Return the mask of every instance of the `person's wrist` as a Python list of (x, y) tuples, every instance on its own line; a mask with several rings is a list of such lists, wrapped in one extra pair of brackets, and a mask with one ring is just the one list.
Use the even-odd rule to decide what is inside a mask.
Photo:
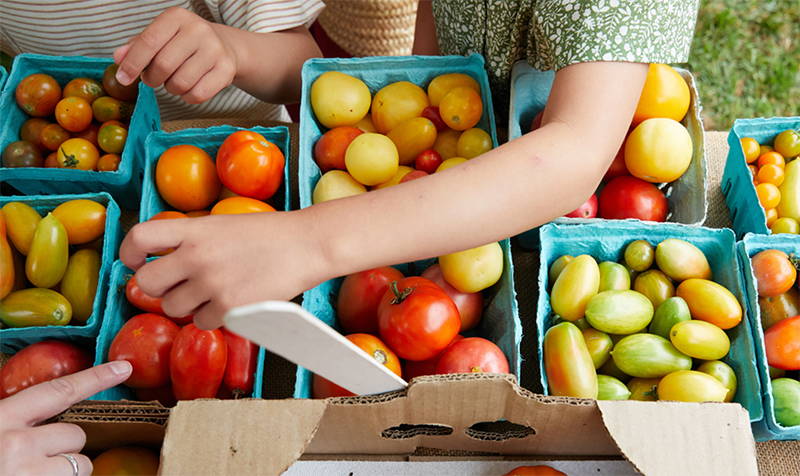
[(324, 207), (310, 207), (289, 213), (297, 225), (295, 229), (299, 238), (303, 243), (303, 248), (309, 252), (307, 263), (314, 280), (318, 283), (353, 272), (348, 268), (353, 262), (352, 250), (353, 242), (337, 227), (331, 226), (329, 221), (324, 218)]
[(219, 23), (209, 22), (213, 31), (217, 34), (226, 49), (229, 53), (234, 62), (236, 71), (233, 81), (236, 81), (250, 74), (248, 64), (252, 64), (254, 61), (246, 62), (247, 54), (247, 42), (241, 41), (240, 31), (236, 29)]

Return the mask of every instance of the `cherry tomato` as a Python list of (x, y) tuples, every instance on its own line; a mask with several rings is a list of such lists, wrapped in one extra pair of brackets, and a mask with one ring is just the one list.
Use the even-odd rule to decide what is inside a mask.
[(104, 92), (101, 84), (96, 80), (89, 78), (75, 78), (68, 82), (66, 86), (63, 89), (63, 98), (73, 97), (77, 97), (86, 101), (90, 104), (95, 100), (104, 95)]
[(755, 162), (758, 158), (760, 154), (760, 147), (758, 143), (755, 139), (749, 137), (745, 137), (740, 140), (745, 159), (748, 164)]
[(324, 133), (314, 146), (314, 158), (317, 164), (323, 173), (333, 169), (346, 170), (345, 159), (345, 152), (353, 139), (363, 133), (360, 129), (350, 126), (339, 126)]
[(457, 152), (458, 156), (470, 159), (478, 156), (491, 150), (493, 146), (491, 136), (484, 130), (477, 128), (472, 128), (464, 131), (459, 138), (457, 145)]
[(426, 172), (421, 170), (415, 170), (405, 175), (404, 175), (402, 179), (401, 178), (400, 183), (404, 183), (430, 175)]
[(127, 86), (123, 85), (117, 81), (116, 76), (118, 68), (118, 64), (110, 64), (104, 72), (102, 80), (105, 91), (112, 97), (124, 102), (133, 102), (136, 100), (138, 93), (138, 88), (140, 80), (137, 78), (134, 82)]
[(312, 202), (315, 204), (360, 194), (367, 191), (366, 187), (354, 179), (351, 175), (344, 171), (338, 170), (332, 170), (325, 173), (316, 184), (312, 196)]
[(33, 285), (40, 288), (52, 288), (60, 282), (66, 270), (69, 250), (68, 239), (66, 230), (56, 217), (50, 213), (37, 223), (26, 261), (26, 276)]
[(770, 183), (776, 186), (780, 186), (783, 183), (785, 175), (784, 168), (773, 164), (767, 164), (760, 168), (756, 174), (756, 178), (759, 183)]
[(84, 170), (95, 170), (99, 158), (99, 153), (96, 147), (90, 142), (84, 139), (74, 138), (66, 141), (59, 146), (57, 159), (60, 167)]
[(278, 147), (257, 134), (261, 138), (253, 137), (250, 131), (238, 131), (230, 136), (224, 141), (217, 154), (216, 166), (220, 179), (224, 185), (236, 194), (260, 200), (267, 200), (276, 193), (283, 180), (285, 161), (284, 155)]
[(132, 105), (109, 96), (104, 96), (95, 100), (92, 104), (92, 109), (95, 120), (102, 123), (113, 120), (125, 120), (130, 119), (132, 113), (133, 107)]
[(785, 370), (800, 370), (800, 316), (796, 316), (781, 321), (767, 329), (764, 334), (764, 340), (768, 363), (770, 366)]
[(483, 296), (480, 292), (472, 293), (464, 293), (451, 286), (444, 278), (439, 264), (434, 264), (422, 273), (422, 277), (430, 280), (436, 284), (451, 298), (458, 309), (461, 323), (460, 332), (469, 330), (477, 326), (482, 316), (484, 303)]
[(406, 165), (412, 164), (417, 156), (425, 150), (433, 147), (437, 136), (437, 131), (433, 123), (428, 119), (421, 117), (417, 117), (405, 121), (394, 127), (386, 136), (395, 144), (398, 152), (399, 164)]
[(47, 340), (27, 346), (9, 358), (0, 370), (0, 398), (5, 398), (33, 385), (44, 382), (88, 368), (93, 363), (89, 353), (73, 344), (54, 340)]
[(108, 360), (128, 360), (133, 367), (132, 374), (125, 383), (128, 387), (137, 388), (153, 388), (162, 387), (168, 384), (170, 380), (170, 353), (175, 339), (179, 331), (179, 327), (173, 322), (161, 315), (148, 313), (134, 316), (124, 324), (112, 341), (108, 354)]
[(403, 273), (392, 267), (380, 267), (352, 274), (346, 277), (343, 281), (338, 294), (336, 308), (339, 327), (346, 333), (378, 333), (378, 319), (377, 314), (379, 305), (383, 296), (388, 290), (391, 282), (404, 279)]
[(372, 188), (374, 190), (391, 187), (399, 184), (402, 179), (407, 175), (415, 171), (413, 168), (408, 166), (400, 165), (397, 171), (393, 177), (389, 180)]
[(450, 347), (464, 338), (461, 334), (457, 334), (448, 346), (441, 352), (430, 359), (419, 361), (409, 361), (407, 360), (403, 362), (403, 378), (407, 381), (419, 376), (432, 375), (436, 375), (436, 366), (440, 356), (444, 354)]
[(125, 295), (128, 302), (140, 310), (149, 313), (164, 315), (162, 304), (163, 299), (149, 296), (140, 289), (134, 275), (130, 277), (126, 285)]
[(793, 287), (784, 294), (772, 297), (759, 297), (758, 300), (761, 322), (763, 329), (768, 329), (773, 325), (783, 320), (800, 314), (800, 295), (797, 288)]
[(781, 197), (780, 189), (771, 183), (760, 183), (755, 187), (759, 202), (765, 210), (768, 209), (774, 209), (780, 203)]
[(453, 89), (446, 94), (439, 105), (441, 115), (444, 122), (452, 129), (459, 131), (463, 131), (475, 127), (479, 122), (483, 112), (483, 106), (480, 94), (473, 89), (468, 87), (459, 87)]
[(257, 364), (258, 352), (258, 346), (246, 339), (223, 328), (221, 329), (224, 336), (227, 347), (228, 356), (223, 379), (223, 384), (226, 389), (233, 393), (235, 398), (249, 395), (253, 392), (255, 373)]
[(775, 139), (774, 142), (774, 150), (786, 158), (792, 158), (800, 155), (800, 133), (792, 129), (781, 132)]
[(41, 167), (43, 164), (43, 159), (40, 151), (34, 144), (24, 141), (16, 141), (9, 144), (4, 150), (2, 156), (2, 166), (11, 168), (22, 167)]
[(2, 212), (0, 212), (0, 220), (3, 224), (3, 229), (0, 235), (0, 300), (6, 297), (14, 288), (16, 281), (16, 273), (14, 252), (6, 236)]
[(434, 144), (433, 149), (440, 154), (440, 155), (444, 161), (451, 158), (458, 157), (457, 150), (457, 145), (461, 132), (448, 129), (436, 135), (438, 136)]
[(84, 244), (93, 241), (101, 236), (104, 232), (106, 220), (106, 210), (105, 206), (97, 202), (86, 199), (77, 199), (65, 202), (61, 204), (52, 211), (53, 215), (59, 220), (66, 230), (69, 240), (70, 245)]
[(232, 214), (246, 214), (251, 213), (272, 212), (276, 210), (273, 207), (262, 201), (246, 197), (238, 196), (224, 199), (215, 204), (210, 213), (211, 215)]
[(438, 106), (430, 106), (425, 108), (422, 112), (421, 117), (425, 118), (431, 121), (439, 133), (448, 129), (448, 127), (442, 119), (439, 110)]
[[(372, 335), (360, 333), (345, 336), (345, 337), (377, 361), (384, 365), (398, 376), (402, 376), (400, 361), (393, 351), (379, 339)], [(323, 398), (347, 396), (353, 396), (354, 394), (322, 377), (315, 374), (312, 381), (312, 392), (313, 398)]]
[(580, 218), (593, 218), (597, 216), (598, 204), (598, 199), (596, 194), (592, 194), (586, 202), (579, 207), (573, 211), (565, 215), (565, 217)]
[(585, 342), (583, 335), (577, 326), (569, 322), (563, 322), (549, 328), (545, 335), (543, 347), (543, 355), (550, 394), (556, 396), (565, 396), (583, 398), (597, 398), (598, 387), (594, 363)]
[(93, 122), (84, 130), (78, 133), (72, 135), (73, 138), (81, 138), (91, 142), (94, 146), (99, 147), (98, 140), (98, 135), (100, 126)]
[(668, 203), (666, 197), (657, 187), (652, 184), (630, 176), (620, 176), (609, 182), (602, 190), (599, 197), (599, 216), (608, 219), (617, 219), (636, 218), (641, 220), (662, 222), (666, 220), (668, 209)]
[(228, 354), (227, 346), (223, 333), (219, 329), (211, 330), (200, 330), (193, 324), (188, 324), (180, 330), (175, 338), (170, 357), (170, 372), (174, 394), (178, 400), (190, 400), (198, 398), (212, 398), (216, 396), (224, 377)]
[(478, 337), (471, 337), (463, 339), (449, 347), (440, 357), (436, 366), (436, 374), (463, 373), (476, 373), (480, 372), (493, 373), (509, 373), (508, 361), (498, 346), (486, 339)]
[(434, 106), (439, 106), (442, 100), (448, 92), (458, 87), (464, 87), (472, 89), (479, 93), (480, 87), (477, 81), (470, 76), (462, 73), (450, 73), (435, 77), (429, 84), (427, 90), (431, 105)]
[(67, 140), (70, 139), (70, 133), (58, 124), (49, 124), (42, 129), (40, 135), (40, 142), (45, 148), (51, 151), (57, 151), (61, 145)]
[(98, 159), (97, 168), (98, 171), (109, 172), (117, 171), (119, 167), (121, 161), (121, 157), (116, 154), (105, 154)]
[(359, 123), (369, 111), (371, 98), (369, 89), (365, 83), (359, 79), (343, 73), (334, 71), (328, 71), (319, 76), (312, 84), (310, 92), (310, 102), (316, 119), (326, 127), (331, 128), (339, 126), (350, 126)]
[(435, 150), (429, 149), (421, 152), (415, 159), (415, 168), (430, 174), (435, 173), (437, 169), (443, 161), (442, 156)]
[(708, 322), (725, 330), (733, 328), (740, 323), (743, 315), (742, 308), (735, 296), (725, 287), (715, 282), (704, 279), (691, 278), (684, 281), (676, 288), (676, 295), (684, 299), (688, 305), (692, 318)]
[(214, 202), (218, 195), (221, 187), (214, 162), (208, 154), (200, 148), (190, 145), (178, 145), (168, 149), (161, 155), (156, 166), (156, 185), (159, 193), (164, 200), (173, 207), (182, 211), (190, 211), (204, 209)]
[(25, 121), (21, 127), (19, 132), (21, 140), (32, 144), (41, 149), (45, 147), (41, 142), (40, 138), (42, 129), (50, 124), (47, 120), (39, 118), (32, 118)]
[(771, 150), (760, 155), (758, 159), (757, 165), (759, 168), (768, 165), (777, 165), (781, 167), (785, 167), (785, 161), (784, 157), (780, 154)]
[(537, 465), (535, 466), (521, 466), (514, 469), (502, 476), (567, 476), (566, 474), (549, 466), (541, 465)]
[(776, 208), (768, 208), (770, 209), (765, 209), (765, 213), (767, 226), (771, 228), (773, 225), (778, 219), (778, 213)]
[(57, 104), (61, 98), (61, 87), (54, 78), (46, 74), (32, 74), (23, 79), (17, 86), (15, 92), (16, 102), (23, 111), (30, 116), (37, 117), (43, 117), (51, 115), (54, 111)]
[(128, 446), (126, 447), (119, 447), (110, 449), (102, 453), (92, 460), (92, 475), (101, 476), (125, 476), (129, 475), (150, 476), (158, 475), (159, 461), (158, 453), (146, 448)]
[(371, 115), (372, 121), (378, 132), (382, 134), (386, 134), (404, 121), (415, 118), (420, 117), (424, 109), (430, 105), (428, 97), (420, 87), (407, 81), (400, 81), (385, 86), (376, 93), (372, 100)]
[(623, 143), (605, 174), (603, 178), (603, 182), (608, 182), (615, 178), (620, 176), (629, 175), (629, 172), (625, 163), (624, 156), (624, 143)]
[(112, 154), (119, 154), (123, 151), (128, 135), (128, 130), (122, 126), (109, 121), (109, 122), (103, 124), (99, 129), (97, 139), (98, 145), (104, 152)]
[(786, 254), (782, 251), (772, 249), (763, 251), (755, 255), (751, 260), (752, 269), (756, 279), (759, 296), (764, 297), (772, 297), (780, 295), (790, 290), (794, 284), (797, 276), (797, 270)]
[(503, 252), (499, 243), (495, 242), (489, 244), (439, 257), (439, 264), (445, 280), (458, 290), (467, 293), (473, 293), (481, 291), (497, 283), (502, 275), (504, 264)]
[(364, 133), (355, 138), (347, 149), (345, 156), (345, 161), (348, 173), (361, 184), (368, 186), (375, 186), (390, 180), (398, 170), (399, 162), (399, 154), (394, 142), (386, 136), (374, 133)]
[(90, 104), (85, 100), (79, 97), (71, 96), (73, 97), (67, 97), (58, 102), (55, 111), (55, 116), (58, 123), (65, 129), (71, 132), (80, 132), (86, 129), (92, 123), (92, 112)]
[(425, 360), (435, 356), (449, 344), (458, 332), (461, 326), (458, 310), (452, 300), (443, 290), (430, 280), (419, 277), (414, 277), (392, 282), (388, 291), (384, 294), (378, 309), (378, 324), (381, 338), (401, 357), (408, 360)]

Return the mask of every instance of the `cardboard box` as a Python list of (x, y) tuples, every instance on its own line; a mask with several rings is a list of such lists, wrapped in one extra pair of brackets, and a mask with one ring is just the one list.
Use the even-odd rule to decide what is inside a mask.
[[(503, 460), (616, 460), (627, 460), (638, 471), (647, 475), (757, 475), (755, 449), (747, 414), (739, 405), (719, 404), (608, 402), (536, 395), (518, 386), (511, 376), (467, 374), (416, 378), (406, 390), (370, 397), (356, 397), (322, 400), (201, 400), (181, 402), (170, 412), (161, 453), (161, 475), (281, 474), (299, 459), (323, 461), (414, 461), (413, 452), (419, 447), (489, 453)], [(90, 451), (111, 441), (143, 441), (158, 434), (166, 410), (146, 404), (112, 404), (99, 402), (74, 406), (60, 420), (79, 424), (88, 431)]]

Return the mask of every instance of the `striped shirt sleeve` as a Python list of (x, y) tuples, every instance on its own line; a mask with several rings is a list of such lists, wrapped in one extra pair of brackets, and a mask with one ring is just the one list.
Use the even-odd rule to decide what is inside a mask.
[(205, 0), (219, 23), (244, 30), (259, 33), (276, 32), (302, 26), (310, 27), (324, 7), (322, 0)]

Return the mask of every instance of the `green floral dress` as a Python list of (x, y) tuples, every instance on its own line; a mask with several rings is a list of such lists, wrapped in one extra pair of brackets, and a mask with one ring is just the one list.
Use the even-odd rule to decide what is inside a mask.
[(620, 61), (654, 63), (672, 63), (685, 62), (689, 54), (697, 14), (698, 0), (432, 0), (439, 44), (442, 54), (482, 54), (486, 60), (496, 108), (502, 118), (507, 107), (509, 82), (513, 63), (524, 58), (535, 68), (541, 70), (558, 69), (575, 63), (597, 61)]

